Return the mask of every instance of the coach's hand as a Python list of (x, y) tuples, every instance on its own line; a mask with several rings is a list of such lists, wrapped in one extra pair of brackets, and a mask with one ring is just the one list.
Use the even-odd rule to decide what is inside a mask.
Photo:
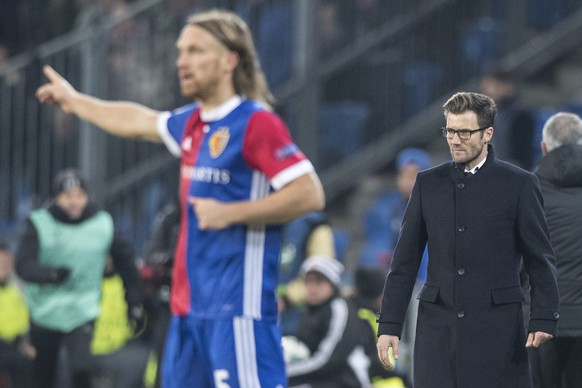
[(554, 336), (544, 332), (538, 331), (536, 332), (530, 332), (527, 339), (526, 346), (528, 348), (537, 348), (544, 343), (550, 341), (554, 339)]
[[(380, 335), (377, 342), (377, 347), (378, 357), (383, 366), (387, 369), (391, 371), (394, 367), (394, 362), (398, 359), (399, 345), (399, 339), (397, 336), (387, 335)], [(392, 353), (393, 359), (389, 353), (390, 348), (392, 348), (393, 354)]]
[(36, 94), (37, 99), (42, 103), (57, 104), (61, 107), (62, 110), (68, 113), (72, 110), (70, 103), (74, 96), (79, 93), (71, 86), (71, 84), (67, 81), (49, 65), (45, 65), (43, 68), (43, 72), (50, 82), (43, 85), (37, 89)]

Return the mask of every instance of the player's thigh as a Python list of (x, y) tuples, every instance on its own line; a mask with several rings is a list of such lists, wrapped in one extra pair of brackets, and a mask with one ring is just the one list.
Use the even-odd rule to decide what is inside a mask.
[(209, 348), (215, 386), (219, 388), (239, 388), (270, 387), (277, 388), (286, 386), (285, 366), (283, 357), (280, 332), (276, 322), (259, 321), (240, 317), (236, 317), (231, 320), (216, 321), (215, 325), (209, 332), (210, 343)]
[(161, 369), (162, 380), (164, 388), (187, 388), (191, 387), (204, 388), (210, 388), (214, 387), (211, 369), (205, 350), (207, 346), (204, 340), (203, 329), (200, 323), (190, 318), (173, 316), (168, 329), (162, 362)]

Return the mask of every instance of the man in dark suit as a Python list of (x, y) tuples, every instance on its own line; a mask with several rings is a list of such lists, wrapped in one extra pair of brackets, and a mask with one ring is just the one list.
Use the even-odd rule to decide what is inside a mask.
[[(404, 216), (401, 231), (385, 286), (381, 311), (378, 315), (379, 328), (378, 355), (387, 369), (393, 367), (387, 354), (391, 347), (397, 360), (399, 339), (424, 249), (428, 242), (429, 256), (426, 281), (419, 295), (418, 320), (414, 356), (414, 388), (433, 387), (532, 387), (526, 347), (538, 347), (556, 336), (558, 313), (558, 294), (554, 253), (550, 242), (539, 184), (535, 175), (496, 158), (491, 143), (496, 108), (493, 99), (481, 94), (462, 92), (454, 95), (443, 105), (447, 126), (441, 130), (449, 145), (452, 161), (419, 173)], [(519, 272), (522, 259), (532, 285), (532, 304), (528, 326), (523, 325), (522, 305), (525, 298), (520, 283)]]
[(545, 346), (531, 351), (529, 356), (535, 359), (538, 355), (540, 363), (532, 363), (532, 373), (539, 378), (539, 386), (544, 388), (559, 387), (579, 387), (582, 383), (582, 225), (581, 221), (582, 217), (582, 119), (576, 114), (565, 112), (558, 112), (549, 118), (543, 129), (543, 138), (541, 145), (543, 156), (535, 172), (539, 179), (545, 205), (545, 212), (558, 267), (558, 284), (560, 292), (560, 305), (561, 315), (558, 327), (559, 338)]

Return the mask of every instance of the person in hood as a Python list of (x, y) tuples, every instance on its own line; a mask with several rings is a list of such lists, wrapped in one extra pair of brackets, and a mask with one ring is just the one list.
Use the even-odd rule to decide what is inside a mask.
[(341, 282), (344, 269), (343, 265), (333, 258), (321, 255), (312, 255), (303, 262), (300, 271), (305, 283), (306, 292), (305, 301), (306, 307), (300, 315), (298, 327), (295, 335), (298, 341), (306, 345), (309, 356), (287, 363), (287, 371), (289, 378), (289, 387), (297, 387), (306, 388), (310, 387), (325, 388), (371, 387), (370, 369), (375, 357), (375, 336), (369, 324), (358, 316), (357, 308), (340, 294)]
[(54, 200), (49, 207), (36, 209), (29, 215), (16, 255), (16, 270), (19, 277), (26, 283), (25, 294), (30, 313), (30, 339), (37, 352), (33, 367), (34, 388), (55, 388), (59, 355), (62, 344), (66, 348), (72, 374), (72, 388), (86, 388), (91, 386), (92, 367), (90, 349), (95, 321), (100, 313), (101, 289), (106, 261), (110, 255), (124, 283), (130, 321), (142, 320), (141, 295), (137, 270), (130, 245), (116, 234), (111, 215), (90, 201), (85, 178), (76, 169), (66, 169), (57, 174), (53, 183)]
[(550, 117), (543, 127), (541, 147), (543, 156), (535, 172), (539, 179), (545, 203), (544, 207), (552, 243), (555, 253), (558, 272), (558, 284), (560, 296), (560, 319), (558, 323), (558, 339), (532, 351), (539, 355), (539, 365), (533, 365), (533, 373), (539, 377), (541, 387), (577, 387), (582, 381), (582, 300), (582, 143), (582, 120), (578, 115), (561, 111)]

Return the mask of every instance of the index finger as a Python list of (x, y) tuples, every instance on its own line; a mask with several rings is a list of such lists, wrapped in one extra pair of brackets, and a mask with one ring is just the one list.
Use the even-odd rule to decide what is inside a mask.
[(43, 72), (48, 79), (52, 82), (63, 80), (63, 77), (53, 68), (49, 65), (44, 65), (43, 68)]

